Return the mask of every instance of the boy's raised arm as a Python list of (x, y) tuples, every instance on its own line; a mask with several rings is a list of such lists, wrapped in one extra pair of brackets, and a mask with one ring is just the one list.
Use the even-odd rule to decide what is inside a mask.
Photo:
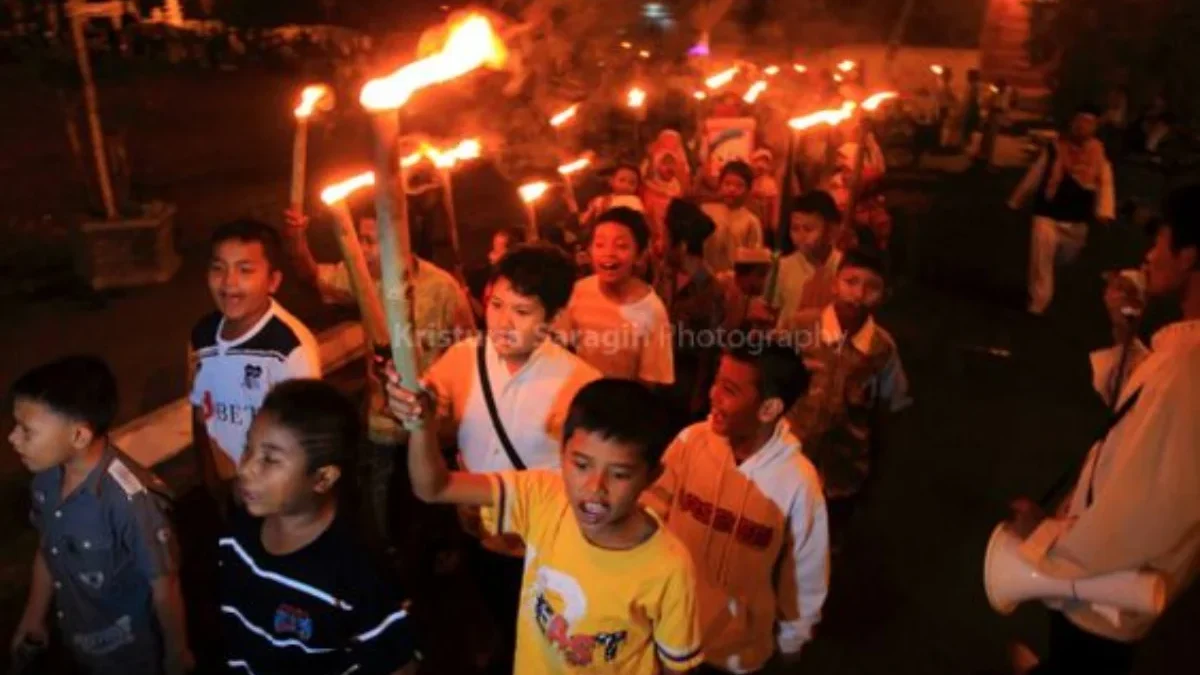
[(446, 503), (479, 506), (493, 506), (492, 480), (486, 475), (449, 470), (441, 453), (438, 439), (435, 401), (428, 392), (415, 392), (401, 386), (394, 368), (389, 364), (387, 371), (387, 393), (389, 409), (402, 424), (421, 420), (420, 428), (410, 429), (408, 465), (414, 494), (423, 501), (429, 503)]

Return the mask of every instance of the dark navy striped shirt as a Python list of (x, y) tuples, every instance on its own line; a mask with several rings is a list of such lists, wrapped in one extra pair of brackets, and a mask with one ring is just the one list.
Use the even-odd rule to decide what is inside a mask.
[(348, 517), (340, 514), (325, 532), (307, 546), (291, 554), (276, 556), (267, 552), (261, 544), (262, 521), (241, 512), (233, 518), (230, 534), (219, 540), (220, 606), (226, 663), (232, 673), (304, 675), (369, 675), (393, 673), (412, 661), (414, 653), (408, 609), (404, 596), (372, 559), (356, 535)]

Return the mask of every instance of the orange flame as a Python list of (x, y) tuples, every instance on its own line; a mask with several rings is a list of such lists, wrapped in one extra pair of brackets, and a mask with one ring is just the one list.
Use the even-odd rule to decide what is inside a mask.
[(861, 103), (861, 107), (866, 111), (873, 112), (878, 109), (879, 105), (888, 100), (898, 97), (898, 93), (893, 91), (886, 91), (873, 94)]
[(400, 162), (401, 167), (406, 168), (411, 168), (417, 165), (421, 160), (424, 155), (421, 151), (416, 151), (402, 158)]
[(930, 71), (934, 74), (939, 76), (944, 74), (945, 70), (943, 66), (936, 64), (930, 66)]
[(839, 73), (835, 73), (834, 75), (833, 73), (832, 79), (836, 82), (840, 83), (844, 81), (844, 77)]
[(554, 115), (550, 120), (551, 126), (556, 128), (561, 126), (576, 116), (579, 108), (579, 104), (575, 104)]
[(736, 77), (739, 67), (735, 66), (709, 77), (705, 81), (706, 86), (710, 89), (717, 89), (730, 83)]
[(527, 204), (532, 204), (542, 197), (549, 188), (549, 184), (544, 181), (538, 181), (523, 185), (518, 188), (518, 192), (523, 202)]
[(568, 176), (581, 171), (591, 165), (591, 157), (586, 155), (571, 162), (558, 167), (558, 172), (564, 176)]
[(501, 68), (507, 59), (507, 50), (488, 19), (480, 14), (472, 13), (451, 28), (447, 39), (440, 52), (407, 65), (384, 77), (371, 80), (361, 90), (360, 101), (367, 110), (377, 111), (397, 109), (403, 106), (413, 93), (425, 87), (455, 79), (483, 66)]
[(298, 106), (294, 110), (294, 115), (299, 119), (305, 119), (311, 116), (314, 112), (318, 103), (331, 92), (328, 86), (322, 85), (311, 85), (304, 88), (301, 94), (301, 100)]
[(856, 63), (852, 60), (847, 59), (838, 63), (836, 67), (840, 71), (844, 73), (848, 73), (856, 67)]
[(774, 76), (778, 74), (781, 70), (779, 66), (775, 65), (769, 65), (762, 71), (768, 76)]
[(707, 99), (708, 95), (703, 91), (698, 90), (693, 93), (693, 98), (698, 101), (703, 101)]
[(467, 139), (452, 148), (445, 150), (441, 150), (424, 143), (420, 153), (429, 158), (438, 169), (451, 169), (459, 162), (479, 158), (483, 149), (478, 139)]
[(624, 41), (619, 44), (622, 48), (627, 50), (632, 49), (633, 46), (631, 42), (625, 41)]
[(802, 74), (807, 73), (808, 69), (806, 65), (800, 64), (793, 64), (793, 68), (795, 72)]
[(743, 99), (747, 104), (751, 104), (755, 103), (761, 94), (766, 90), (768, 85), (766, 80), (759, 80), (750, 87), (743, 97)]
[(834, 126), (849, 119), (858, 104), (847, 100), (840, 108), (823, 110), (800, 117), (794, 118), (788, 122), (790, 128), (796, 131), (802, 131), (823, 124)]
[(639, 51), (639, 57), (643, 59), (649, 59), (651, 55), (651, 52), (647, 50), (643, 50)]
[(375, 173), (368, 171), (327, 187), (322, 191), (320, 197), (323, 203), (330, 206), (342, 201), (355, 192), (363, 188), (375, 185)]
[(627, 103), (630, 108), (640, 108), (644, 105), (646, 98), (646, 92), (642, 89), (636, 86), (629, 90), (627, 97)]

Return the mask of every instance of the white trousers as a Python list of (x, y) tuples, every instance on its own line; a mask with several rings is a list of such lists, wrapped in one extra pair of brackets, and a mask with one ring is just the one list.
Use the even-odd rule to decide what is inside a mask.
[(1039, 315), (1044, 313), (1053, 298), (1055, 267), (1056, 263), (1065, 263), (1073, 261), (1086, 243), (1088, 228), (1086, 223), (1057, 221), (1043, 216), (1033, 216), (1032, 232), (1028, 279), (1029, 295), (1029, 304), (1028, 309), (1031, 313)]

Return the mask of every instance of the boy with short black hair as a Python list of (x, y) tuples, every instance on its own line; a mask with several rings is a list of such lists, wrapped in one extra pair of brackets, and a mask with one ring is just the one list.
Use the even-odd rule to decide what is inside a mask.
[(795, 340), (813, 377), (808, 393), (795, 404), (787, 415), (794, 433), (802, 440), (804, 453), (812, 460), (822, 478), (835, 534), (844, 519), (849, 517), (851, 501), (862, 489), (869, 474), (874, 437), (883, 413), (897, 412), (910, 404), (907, 380), (894, 339), (874, 320), (874, 313), (883, 300), (886, 286), (882, 259), (871, 252), (856, 250), (844, 254), (835, 282), (835, 300), (824, 308), (797, 312), (797, 325), (813, 328), (817, 335), (801, 335)]
[(686, 428), (677, 437), (664, 457), (665, 472), (647, 496), (647, 503), (663, 516), (667, 526), (688, 548), (697, 567), (701, 626), (706, 663), (715, 672), (750, 673), (762, 670), (777, 651), (786, 659), (794, 658), (813, 635), (828, 590), (829, 544), (825, 505), (817, 472), (802, 452), (800, 441), (790, 432), (784, 414), (806, 390), (810, 376), (792, 345), (768, 339), (766, 333), (742, 333), (723, 354), (710, 396), (712, 409), (709, 419)]
[(484, 506), (484, 521), (492, 532), (520, 535), (527, 548), (518, 623), (514, 673), (579, 673), (603, 671), (636, 675), (687, 671), (701, 661), (695, 610), (694, 576), (688, 554), (654, 515), (638, 506), (639, 495), (660, 475), (662, 454), (669, 439), (666, 411), (652, 392), (638, 383), (614, 379), (597, 380), (582, 388), (572, 402), (563, 427), (563, 465), (560, 473), (542, 470), (481, 475), (448, 470), (438, 448), (431, 401), (424, 395), (400, 388), (394, 376), (388, 389), (393, 411), (408, 424), (417, 426), (410, 441), (409, 464), (414, 491), (422, 501)]
[(359, 442), (360, 424), (357, 407), (326, 382), (300, 379), (278, 384), (267, 396), (253, 422), (246, 451), (239, 466), (237, 485), (245, 511), (235, 510), (227, 535), (219, 540), (220, 580), (218, 590), (224, 645), (224, 663), (232, 672), (263, 673), (361, 673), (365, 675), (411, 674), (414, 670), (414, 649), (407, 602), (360, 537), (352, 518), (338, 501), (346, 480), (353, 480), (352, 469)]
[(634, 275), (635, 265), (645, 252), (650, 238), (649, 228), (642, 214), (629, 208), (614, 208), (600, 216), (592, 233), (590, 245), (591, 260), (596, 273), (576, 282), (571, 298), (556, 328), (564, 334), (579, 356), (608, 377), (638, 380), (649, 385), (669, 385), (675, 382), (670, 320), (662, 301), (651, 286)]
[(773, 306), (779, 309), (779, 327), (785, 329), (796, 328), (796, 312), (824, 307), (833, 300), (834, 282), (843, 253), (834, 246), (834, 236), (841, 223), (841, 215), (832, 196), (825, 191), (815, 190), (802, 194), (793, 204), (789, 220), (789, 236), (785, 240), (783, 250), (786, 255), (780, 259), (776, 294), (771, 300)]
[(627, 208), (645, 214), (645, 206), (639, 194), (641, 189), (641, 173), (638, 167), (629, 163), (618, 163), (612, 171), (609, 183), (610, 192), (592, 199), (584, 213), (579, 219), (584, 231), (589, 231), (598, 223), (601, 215), (615, 208)]
[(106, 364), (96, 357), (72, 356), (35, 368), (16, 380), (10, 393), (15, 424), (9, 439), (24, 465), (34, 473), (30, 518), (40, 535), (28, 601), (12, 642), (14, 653), (24, 645), (48, 645), (47, 617), (53, 601), (61, 633), (74, 658), (87, 672), (101, 675), (183, 673), (195, 666), (188, 646), (175, 540), (167, 515), (167, 491), (160, 481), (110, 444), (108, 434), (117, 410), (116, 380)]
[[(563, 426), (571, 400), (582, 387), (601, 376), (596, 369), (549, 338), (551, 324), (568, 302), (575, 279), (575, 264), (561, 250), (544, 242), (519, 245), (498, 261), (491, 280), (486, 309), (487, 332), (454, 345), (425, 373), (425, 388), (437, 397), (440, 426), (447, 446), (459, 448), (458, 468), (475, 473), (527, 469), (557, 469), (560, 463)], [(515, 643), (514, 622), (521, 582), (523, 546), (512, 538), (489, 536), (480, 531), (477, 513), (464, 508), (461, 513), (464, 530), (481, 541), (469, 548), (471, 566), (480, 583), (486, 606), (500, 627), (502, 658), (507, 660)]]
[(740, 247), (756, 248), (763, 246), (764, 236), (761, 222), (747, 205), (755, 178), (753, 169), (744, 161), (732, 161), (725, 164), (719, 175), (720, 201), (703, 204), (702, 208), (715, 222), (717, 230), (705, 245), (705, 258), (711, 268), (718, 273), (732, 269), (734, 252)]
[(222, 486), (234, 478), (252, 419), (270, 388), (283, 380), (321, 376), (319, 347), (310, 330), (272, 298), (282, 282), (282, 247), (278, 233), (270, 225), (246, 218), (218, 226), (211, 238), (211, 256), (207, 282), (217, 310), (200, 320), (192, 330), (189, 362), (192, 384), (190, 399), (194, 409), (193, 440), (207, 485), (221, 496)]

